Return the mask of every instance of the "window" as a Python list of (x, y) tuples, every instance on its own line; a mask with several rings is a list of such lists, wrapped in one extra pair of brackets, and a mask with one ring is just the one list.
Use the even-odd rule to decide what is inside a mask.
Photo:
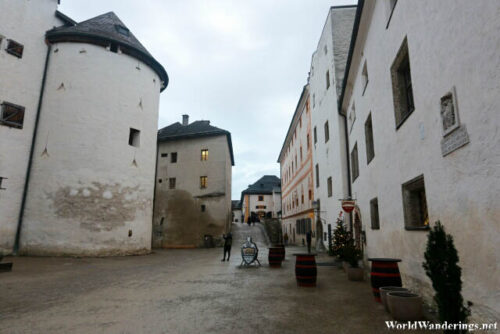
[(12, 40), (8, 40), (7, 48), (6, 49), (7, 53), (8, 53), (15, 56), (19, 58), (22, 58), (24, 46)]
[(140, 143), (140, 131), (136, 129), (132, 128), (130, 128), (129, 137), (129, 144), (130, 146), (139, 147)]
[(306, 137), (307, 143), (307, 150), (311, 149), (310, 148), (310, 136), (311, 135), (307, 134), (307, 139)]
[(109, 47), (109, 50), (114, 53), (118, 53), (119, 47), (116, 43), (111, 43)]
[(202, 204), (204, 205), (201, 205), (201, 212), (205, 212), (206, 210), (206, 205)]
[(4, 177), (0, 177), (0, 190), (4, 190), (7, 188), (2, 187), (2, 184), (3, 180), (8, 179)]
[(161, 183), (162, 183), (162, 179), (159, 179), (158, 182)]
[(301, 194), (301, 204), (304, 204), (304, 196), (305, 195)]
[(314, 142), (316, 145), (317, 141), (317, 130), (315, 126), (313, 130), (313, 136)]
[(299, 127), (302, 128), (302, 115), (299, 119)]
[(161, 153), (161, 157), (163, 158), (168, 156), (168, 153)]
[(393, 91), (393, 97), (396, 125), (398, 129), (415, 109), (414, 105), (410, 67), (407, 39), (405, 38), (399, 51), (391, 67), (391, 72)]
[(3, 102), (0, 106), (0, 124), (7, 126), (21, 129), (23, 128), (25, 108), (8, 102)]
[(171, 163), (177, 163), (177, 152), (171, 152)]
[(355, 104), (353, 101), (351, 108), (350, 112), (349, 112), (348, 116), (349, 132), (351, 132), (356, 119)]
[(357, 143), (356, 143), (351, 153), (351, 171), (353, 182), (354, 182), (359, 175), (359, 171), (358, 154)]
[(201, 160), (203, 161), (207, 161), (208, 159), (208, 149), (204, 149), (202, 150), (201, 151)]
[(371, 114), (369, 114), (369, 115), (366, 122), (365, 123), (365, 135), (366, 147), (367, 163), (368, 165), (373, 158), (375, 154), (374, 149), (373, 135), (372, 122)]
[(300, 160), (302, 163), (303, 158), (303, 154), (302, 145), (300, 148)]
[(308, 193), (308, 199), (311, 200), (312, 200), (312, 190), (309, 190)]
[(176, 187), (176, 178), (169, 178), (169, 189), (175, 189)]
[(380, 229), (379, 218), (378, 204), (378, 200), (377, 198), (373, 198), (370, 202), (371, 225), (371, 229)]
[(264, 196), (263, 195), (259, 195), (258, 197), (258, 201), (264, 201)]
[(327, 182), (328, 197), (332, 197), (333, 188), (332, 181), (332, 177), (328, 177)]
[(325, 143), (328, 142), (329, 138), (329, 128), (328, 121), (326, 121), (324, 125), (325, 139)]
[(118, 32), (119, 33), (123, 35), (128, 37), (130, 35), (130, 31), (126, 27), (119, 25), (115, 25), (115, 27)]
[(365, 61), (362, 72), (362, 77), (363, 91), (362, 95), (364, 95), (365, 91), (369, 81), (368, 77), (367, 66), (367, 62)]
[(329, 89), (330, 85), (330, 78), (329, 71), (327, 71), (326, 74), (326, 88)]
[(409, 230), (416, 229), (429, 229), (429, 220), (426, 201), (426, 197), (424, 180), (424, 176), (421, 175), (413, 179), (402, 185), (403, 205), (404, 211), (405, 229)]
[(316, 186), (318, 189), (319, 185), (319, 166), (317, 163), (315, 167), (316, 175)]
[(201, 176), (200, 179), (200, 188), (203, 189), (207, 188), (207, 176)]
[(313, 109), (315, 106), (315, 94), (313, 94)]

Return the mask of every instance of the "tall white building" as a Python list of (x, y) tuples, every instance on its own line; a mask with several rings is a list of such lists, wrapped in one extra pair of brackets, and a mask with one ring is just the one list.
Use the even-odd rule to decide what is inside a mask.
[[(345, 130), (345, 119), (337, 113), (339, 96), (349, 47), (356, 8), (356, 6), (340, 6), (330, 8), (317, 48), (312, 56), (309, 78), (309, 91), (311, 107), (312, 147), (314, 186), (314, 199), (318, 204), (315, 219), (317, 224), (321, 223), (321, 229), (317, 225), (316, 230), (328, 231), (328, 224), (334, 229), (337, 217), (342, 210), (339, 199), (347, 197), (349, 184), (348, 177), (345, 169), (347, 148), (344, 134)], [(323, 238), (326, 246), (327, 241)]]
[(164, 69), (139, 42), (119, 18), (111, 12), (78, 24), (57, 11), (58, 0), (7, 0), (0, 3), (0, 149), (0, 252), (9, 253), (15, 248), (22, 254), (45, 255), (104, 255), (142, 253), (150, 251), (157, 124), (160, 93), (168, 84), (168, 76)]
[(182, 123), (177, 122), (158, 131), (158, 144), (155, 201), (153, 246), (165, 248), (189, 248), (200, 247), (204, 245), (205, 236), (220, 240), (222, 235), (230, 230), (232, 218), (231, 186), (232, 168), (234, 161), (231, 136), (230, 132), (211, 125), (209, 121), (197, 121), (189, 123), (188, 115), (183, 115)]
[(493, 0), (474, 2), (462, 0), (423, 1), (360, 1), (342, 95), (340, 111), (349, 119), (349, 146), (352, 192), (357, 201), (355, 213), (355, 230), (358, 243), (363, 242), (362, 233), (366, 233), (365, 257), (392, 257), (401, 259), (400, 268), (404, 285), (422, 293), (430, 303), (434, 292), (422, 266), (429, 227), (439, 220), (453, 237), (460, 259), (464, 299), (472, 302), (472, 320), (492, 322), (500, 320), (500, 248), (500, 208), (498, 197), (500, 186), (500, 171), (499, 136), (500, 118), (498, 113), (500, 72), (500, 2)]

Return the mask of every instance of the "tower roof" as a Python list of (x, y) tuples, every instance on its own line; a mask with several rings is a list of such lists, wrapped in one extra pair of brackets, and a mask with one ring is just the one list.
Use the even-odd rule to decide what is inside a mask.
[(167, 73), (161, 64), (157, 61), (154, 58), (117, 16), (114, 12), (109, 12), (71, 26), (66, 26), (58, 27), (48, 31), (45, 35), (50, 43), (69, 42), (79, 42), (107, 46), (113, 43), (119, 45), (122, 52), (142, 61), (151, 67), (159, 76), (164, 83), (162, 91), (166, 88), (169, 79)]
[(243, 194), (272, 194), (274, 189), (276, 193), (281, 187), (281, 180), (277, 176), (273, 175), (265, 175), (257, 181), (241, 193)]

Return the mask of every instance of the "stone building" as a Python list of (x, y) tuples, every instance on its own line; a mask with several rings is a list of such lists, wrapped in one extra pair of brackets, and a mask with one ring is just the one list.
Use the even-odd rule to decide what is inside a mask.
[(281, 196), (278, 195), (281, 187), (281, 180), (277, 177), (273, 175), (265, 175), (253, 184), (251, 185), (241, 193), (241, 200), (244, 219), (244, 223), (253, 219), (254, 221), (266, 218), (278, 218), (281, 211)]
[(196, 121), (189, 124), (188, 115), (183, 115), (182, 123), (177, 122), (158, 131), (158, 143), (155, 200), (153, 228), (153, 247), (173, 248), (198, 247), (204, 245), (204, 237), (208, 235), (220, 239), (222, 234), (228, 232), (232, 220), (231, 185), (232, 167), (234, 163), (231, 135), (228, 131), (212, 126), (209, 121)]
[[(282, 231), (283, 235), (287, 234), (289, 239), (289, 244), (301, 244), (307, 232), (312, 230), (313, 244), (316, 243), (316, 238), (323, 239), (322, 223), (318, 220), (318, 226), (315, 225), (313, 205), (314, 193), (314, 184), (313, 173), (311, 116), (310, 107), (309, 84), (304, 87), (293, 116), (278, 159), (282, 182)], [(318, 246), (322, 243), (319, 241)]]
[(232, 200), (232, 222), (235, 223), (241, 223), (243, 222), (242, 205), (240, 201), (238, 200)]
[(155, 154), (159, 96), (168, 83), (168, 74), (112, 11), (79, 24), (57, 11), (58, 0), (5, 0), (0, 3), (0, 161), (0, 253), (11, 253), (14, 248), (23, 254), (40, 255), (97, 255), (134, 254), (148, 252), (151, 247)]
[[(336, 220), (342, 208), (339, 199), (347, 197), (349, 190), (348, 174), (345, 169), (347, 148), (344, 134), (346, 126), (344, 117), (335, 112), (338, 108), (338, 97), (340, 93), (356, 9), (356, 6), (341, 6), (330, 8), (318, 45), (312, 56), (309, 78), (309, 94), (311, 103), (312, 153), (314, 184), (314, 199), (318, 206), (314, 224), (317, 230), (326, 232), (329, 224), (334, 230)], [(323, 238), (326, 246), (327, 240)]]
[(498, 115), (500, 71), (500, 2), (492, 0), (479, 3), (462, 0), (424, 1), (365, 0), (359, 3), (340, 104), (340, 112), (349, 119), (349, 150), (352, 193), (357, 200), (354, 225), (358, 243), (363, 243), (363, 231), (366, 235), (365, 257), (393, 257), (402, 259), (400, 267), (404, 285), (422, 293), (430, 303), (433, 291), (422, 265), (429, 227), (439, 219), (453, 238), (461, 261), (464, 299), (472, 302), (472, 320), (491, 322), (500, 320), (500, 247), (500, 207), (498, 201), (500, 178), (499, 132), (500, 120)]

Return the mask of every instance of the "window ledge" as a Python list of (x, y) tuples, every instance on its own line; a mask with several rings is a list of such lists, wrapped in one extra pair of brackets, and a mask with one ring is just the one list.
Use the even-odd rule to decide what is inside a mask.
[(364, 86), (362, 94), (362, 96), (364, 96), (366, 89), (368, 85), (369, 81), (368, 80)]
[(396, 126), (396, 131), (400, 128), (413, 113), (415, 111), (415, 107), (414, 109), (410, 111), (407, 115), (404, 116)]
[(405, 230), (410, 231), (426, 231), (430, 230), (430, 226), (420, 226), (416, 227), (418, 226), (413, 227), (409, 226), (405, 226)]

